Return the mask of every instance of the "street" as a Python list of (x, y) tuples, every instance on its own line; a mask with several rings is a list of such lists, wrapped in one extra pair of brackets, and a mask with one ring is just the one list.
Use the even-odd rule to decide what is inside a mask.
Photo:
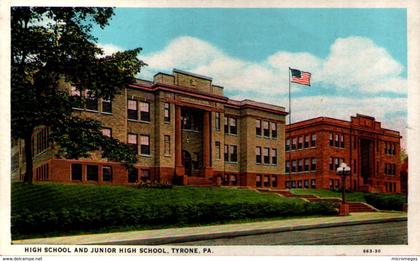
[(176, 243), (183, 245), (361, 245), (384, 244), (407, 244), (407, 221), (401, 221), (399, 222), (389, 222), (373, 224), (358, 225), (334, 227), (330, 228), (311, 229), (298, 231), (293, 231), (244, 236), (190, 242)]

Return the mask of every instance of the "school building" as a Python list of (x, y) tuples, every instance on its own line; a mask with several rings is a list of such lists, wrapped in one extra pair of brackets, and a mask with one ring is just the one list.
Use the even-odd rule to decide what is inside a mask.
[[(152, 81), (140, 80), (126, 88), (111, 101), (87, 96), (86, 108), (74, 108), (74, 114), (82, 117), (94, 119), (102, 122), (104, 135), (111, 136), (133, 147), (137, 154), (138, 161), (133, 170), (127, 171), (119, 162), (110, 162), (101, 158), (98, 153), (93, 153), (90, 157), (77, 160), (70, 160), (57, 157), (55, 150), (48, 140), (49, 132), (47, 128), (38, 128), (33, 135), (34, 181), (41, 181), (111, 184), (134, 184), (140, 181), (151, 181), (189, 185), (207, 185), (258, 186), (281, 187), (280, 178), (284, 173), (285, 111), (284, 107), (247, 100), (237, 101), (224, 96), (224, 88), (213, 84), (211, 78), (175, 69), (172, 74), (157, 73)], [(24, 152), (22, 143), (16, 141), (12, 153), (12, 167), (15, 178), (22, 179), (24, 170)], [(69, 86), (69, 96), (83, 96), (87, 92), (81, 93)]]
[(324, 117), (320, 117), (291, 124), (286, 127), (286, 156), (285, 170), (287, 178), (285, 186), (293, 188), (314, 188), (333, 189), (337, 190), (341, 188), (341, 176), (337, 175), (337, 169), (343, 161), (351, 168), (351, 173), (346, 179), (346, 188), (353, 191), (400, 193), (401, 187), (400, 170), (401, 166), (400, 155), (400, 132), (383, 128), (380, 123), (372, 117), (358, 114), (347, 121)]

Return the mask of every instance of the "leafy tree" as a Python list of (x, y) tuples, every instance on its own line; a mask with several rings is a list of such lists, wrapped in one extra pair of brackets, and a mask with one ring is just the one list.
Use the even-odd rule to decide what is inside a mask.
[(403, 161), (407, 158), (408, 158), (408, 156), (406, 150), (403, 148), (401, 148), (400, 153), (400, 160)]
[(120, 161), (129, 167), (136, 162), (136, 157), (129, 147), (115, 139), (104, 137), (101, 132), (101, 124), (96, 121), (76, 117), (72, 112), (73, 107), (83, 106), (84, 100), (73, 99), (68, 95), (68, 90), (62, 87), (64, 82), (72, 85), (82, 92), (88, 89), (90, 94), (98, 98), (111, 99), (128, 84), (133, 82), (135, 76), (145, 64), (136, 57), (142, 48), (116, 53), (110, 56), (104, 56), (103, 51), (96, 44), (97, 39), (92, 36), (91, 31), (94, 25), (104, 28), (113, 14), (113, 8), (76, 8), (66, 7), (62, 8), (40, 7), (11, 7), (11, 99), (12, 137), (23, 139), (25, 145), (26, 171), (24, 179), (24, 183), (32, 183), (33, 177), (33, 163), (31, 143), (31, 137), (34, 130), (37, 126), (48, 126), (51, 130), (51, 141), (59, 145), (59, 151), (65, 158), (77, 158), (89, 155), (89, 151), (100, 150), (103, 157), (112, 160)]

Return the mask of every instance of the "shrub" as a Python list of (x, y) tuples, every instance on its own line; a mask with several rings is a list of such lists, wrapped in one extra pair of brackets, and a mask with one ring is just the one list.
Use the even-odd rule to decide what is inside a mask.
[(393, 210), (402, 211), (403, 207), (403, 205), (406, 201), (406, 200), (405, 196), (393, 194), (388, 194), (370, 193), (366, 193), (364, 196), (367, 203), (381, 210)]
[(56, 211), (48, 210), (41, 210), (35, 213), (27, 212), (17, 214), (12, 216), (12, 229), (14, 234), (46, 233), (47, 232), (62, 232), (74, 230), (93, 230), (108, 227), (137, 226), (180, 224), (201, 224), (244, 219), (297, 216), (302, 215), (332, 215), (337, 213), (333, 205), (327, 202), (263, 202), (215, 203), (204, 202), (200, 203), (178, 204), (143, 204), (135, 206), (125, 205), (116, 205), (106, 209), (95, 209), (91, 208), (81, 209), (76, 208), (70, 209), (60, 209)]
[(162, 183), (155, 181), (152, 182), (148, 180), (146, 181), (140, 181), (138, 185), (137, 184), (137, 188), (151, 188), (168, 189), (172, 189), (172, 184), (166, 183)]

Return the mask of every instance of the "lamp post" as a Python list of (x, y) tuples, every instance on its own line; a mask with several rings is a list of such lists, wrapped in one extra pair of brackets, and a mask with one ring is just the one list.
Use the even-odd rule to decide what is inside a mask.
[(344, 215), (349, 215), (349, 206), (345, 201), (345, 184), (346, 176), (350, 175), (351, 169), (347, 164), (343, 162), (339, 165), (341, 166), (337, 168), (337, 175), (341, 176), (342, 190), (342, 202), (340, 206), (340, 211), (339, 215), (346, 216)]

